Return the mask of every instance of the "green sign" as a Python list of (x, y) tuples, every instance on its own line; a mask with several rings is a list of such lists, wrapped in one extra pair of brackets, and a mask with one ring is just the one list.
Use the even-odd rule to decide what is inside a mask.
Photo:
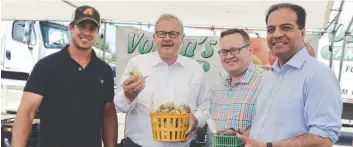
[[(353, 61), (353, 47), (347, 46), (346, 45), (345, 50), (343, 61)], [(333, 51), (333, 60), (337, 60), (337, 61), (341, 60), (342, 48), (342, 46), (334, 46)], [(327, 59), (325, 60), (330, 60), (329, 56), (330, 54), (329, 50), (329, 46), (324, 46), (322, 49), (320, 55), (321, 53), (322, 58)]]
[[(179, 53), (180, 55), (188, 57), (194, 57), (196, 48), (201, 48), (203, 45), (205, 49), (206, 50), (201, 53), (201, 55), (205, 60), (198, 60), (197, 61), (202, 65), (204, 72), (208, 72), (210, 69), (210, 63), (206, 61), (207, 58), (213, 57), (214, 53), (214, 49), (218, 42), (217, 40), (211, 39), (207, 37), (202, 37), (197, 39), (189, 38), (185, 38), (184, 42)], [(145, 54), (151, 52), (156, 51), (156, 48), (152, 38), (144, 33), (139, 33), (131, 32), (133, 33), (129, 33), (128, 38), (128, 51), (127, 49), (128, 54), (131, 54), (137, 49), (140, 54)]]
[[(337, 28), (336, 31), (336, 36), (334, 38), (334, 42), (338, 42), (343, 41), (345, 34), (345, 32), (347, 28), (348, 27), (344, 26), (342, 23), (340, 24), (335, 28)], [(348, 35), (347, 42), (348, 43), (353, 43), (353, 37), (351, 34), (349, 37)], [(330, 37), (328, 37), (331, 42), (332, 40), (332, 34), (330, 33), (327, 35)], [(329, 29), (329, 32), (332, 32), (333, 26)], [(352, 29), (350, 32), (353, 32), (353, 26)]]

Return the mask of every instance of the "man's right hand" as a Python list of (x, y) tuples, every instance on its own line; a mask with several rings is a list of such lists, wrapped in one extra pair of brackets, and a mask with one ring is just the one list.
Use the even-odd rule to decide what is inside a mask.
[(239, 129), (236, 130), (232, 128), (225, 128), (227, 129), (217, 131), (217, 134), (220, 135), (220, 134), (227, 135), (236, 135), (237, 133), (242, 134), (244, 133)]
[(124, 81), (123, 85), (124, 93), (126, 97), (132, 100), (134, 100), (140, 92), (144, 89), (145, 85), (144, 85), (145, 83), (144, 78), (140, 78), (136, 76), (131, 76), (126, 80)]

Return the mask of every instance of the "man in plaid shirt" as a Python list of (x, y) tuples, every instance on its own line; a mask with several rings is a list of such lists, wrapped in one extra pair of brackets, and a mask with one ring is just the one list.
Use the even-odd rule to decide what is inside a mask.
[[(238, 29), (230, 29), (221, 33), (221, 49), (217, 52), (220, 56), (222, 66), (228, 73), (227, 77), (223, 78), (220, 84), (213, 88), (213, 92), (214, 96), (211, 101), (211, 106), (210, 110), (212, 118), (217, 126), (218, 134), (229, 134), (242, 133), (248, 136), (250, 128), (251, 128), (252, 120), (255, 114), (255, 102), (258, 90), (260, 80), (262, 73), (266, 71), (252, 62), (252, 50), (250, 47), (250, 37), (244, 30)], [(206, 142), (207, 146), (212, 146), (210, 131), (208, 131)]]

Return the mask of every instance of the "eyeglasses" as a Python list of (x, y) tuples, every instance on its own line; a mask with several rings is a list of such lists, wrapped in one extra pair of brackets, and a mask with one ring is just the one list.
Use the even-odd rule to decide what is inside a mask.
[(228, 52), (232, 54), (233, 55), (239, 54), (241, 50), (242, 49), (249, 46), (249, 44), (244, 45), (243, 47), (237, 48), (233, 48), (229, 50), (227, 50), (223, 49), (218, 51), (218, 54), (223, 57), (223, 56), (227, 56), (228, 54)]
[(169, 32), (163, 31), (156, 31), (156, 33), (157, 37), (161, 38), (165, 38), (168, 34), (170, 38), (174, 39), (179, 37), (180, 33), (178, 32), (173, 31)]

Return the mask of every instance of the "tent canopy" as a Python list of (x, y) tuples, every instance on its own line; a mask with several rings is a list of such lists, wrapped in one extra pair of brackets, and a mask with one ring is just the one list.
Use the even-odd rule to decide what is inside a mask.
[(1, 10), (2, 12), (2, 20), (43, 20), (66, 21), (70, 21), (75, 8), (67, 3), (68, 2), (76, 6), (85, 5), (89, 5), (94, 7), (101, 13), (101, 18), (112, 21), (127, 22), (138, 22), (154, 24), (160, 14), (169, 13), (176, 15), (183, 21), (184, 25), (193, 26), (235, 27), (260, 28), (265, 28), (265, 14), (267, 9), (273, 4), (283, 2), (289, 2), (301, 5), (307, 10), (307, 29), (320, 29), (325, 27), (328, 23), (331, 10), (334, 2), (330, 0), (304, 0), (300, 1), (296, 0), (288, 0), (284, 1), (274, 0), (242, 1), (204, 1), (200, 0), (186, 1), (177, 1), (173, 0), (159, 1), (149, 1), (145, 0), (135, 1), (134, 0), (126, 1), (117, 0), (113, 1), (102, 1), (98, 0), (94, 1), (72, 0), (67, 0), (67, 2), (55, 0), (36, 1), (32, 0), (2, 0)]

